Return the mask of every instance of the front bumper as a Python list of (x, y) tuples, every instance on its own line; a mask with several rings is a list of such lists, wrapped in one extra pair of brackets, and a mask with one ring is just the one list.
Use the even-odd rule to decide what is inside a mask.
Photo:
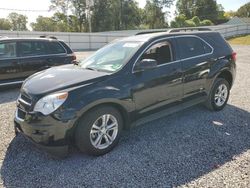
[(45, 116), (39, 113), (35, 113), (31, 114), (27, 113), (23, 119), (18, 118), (18, 112), (16, 111), (14, 122), (15, 133), (21, 133), (32, 141), (40, 148), (55, 156), (60, 157), (65, 157), (68, 153), (68, 149), (70, 141), (70, 136), (71, 130), (73, 126), (73, 121), (67, 120), (69, 121), (62, 121), (58, 119), (53, 115)]

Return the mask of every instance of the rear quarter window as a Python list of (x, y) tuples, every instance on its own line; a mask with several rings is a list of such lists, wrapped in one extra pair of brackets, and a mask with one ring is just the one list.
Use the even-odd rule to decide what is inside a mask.
[(50, 42), (48, 43), (49, 49), (49, 54), (61, 54), (66, 53), (66, 51), (64, 47), (58, 42)]
[(63, 41), (59, 41), (60, 44), (63, 45), (63, 46), (66, 50), (68, 54), (72, 54), (73, 52), (69, 46), (64, 42)]

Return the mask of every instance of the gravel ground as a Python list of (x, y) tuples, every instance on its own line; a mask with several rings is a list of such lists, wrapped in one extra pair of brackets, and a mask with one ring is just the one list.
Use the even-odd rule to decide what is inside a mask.
[[(112, 152), (100, 157), (92, 157), (78, 153), (75, 149), (71, 152), (69, 157), (63, 160), (52, 159), (49, 155), (39, 150), (21, 136), (14, 137), (13, 124), (13, 115), (15, 107), (15, 100), (18, 95), (18, 89), (13, 89), (6, 91), (1, 91), (0, 96), (0, 174), (0, 187), (123, 187), (246, 187), (250, 187), (250, 73), (250, 46), (233, 46), (238, 55), (237, 68), (237, 78), (231, 93), (229, 103), (222, 112), (210, 112), (201, 106), (197, 106), (148, 123), (125, 132), (119, 144)], [(77, 55), (84, 56), (89, 53), (81, 53)]]

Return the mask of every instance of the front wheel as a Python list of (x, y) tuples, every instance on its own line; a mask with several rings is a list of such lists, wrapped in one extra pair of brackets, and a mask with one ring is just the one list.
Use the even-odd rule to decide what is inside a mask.
[(103, 106), (98, 108), (96, 108), (90, 111), (85, 115), (81, 119), (79, 122), (75, 132), (75, 140), (76, 144), (80, 151), (85, 152), (91, 155), (102, 155), (112, 150), (117, 144), (119, 140), (121, 133), (123, 125), (123, 121), (121, 116), (119, 112), (115, 108), (108, 106)]
[(206, 105), (209, 109), (215, 111), (219, 111), (223, 109), (227, 103), (229, 97), (230, 91), (229, 83), (226, 80), (222, 78), (217, 78), (215, 81), (209, 96), (207, 100)]

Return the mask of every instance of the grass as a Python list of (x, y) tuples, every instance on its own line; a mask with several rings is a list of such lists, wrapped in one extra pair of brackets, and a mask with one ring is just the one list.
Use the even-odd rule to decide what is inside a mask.
[(228, 40), (229, 43), (235, 45), (250, 45), (250, 35), (244, 35), (246, 36), (235, 37), (237, 38), (232, 38)]

